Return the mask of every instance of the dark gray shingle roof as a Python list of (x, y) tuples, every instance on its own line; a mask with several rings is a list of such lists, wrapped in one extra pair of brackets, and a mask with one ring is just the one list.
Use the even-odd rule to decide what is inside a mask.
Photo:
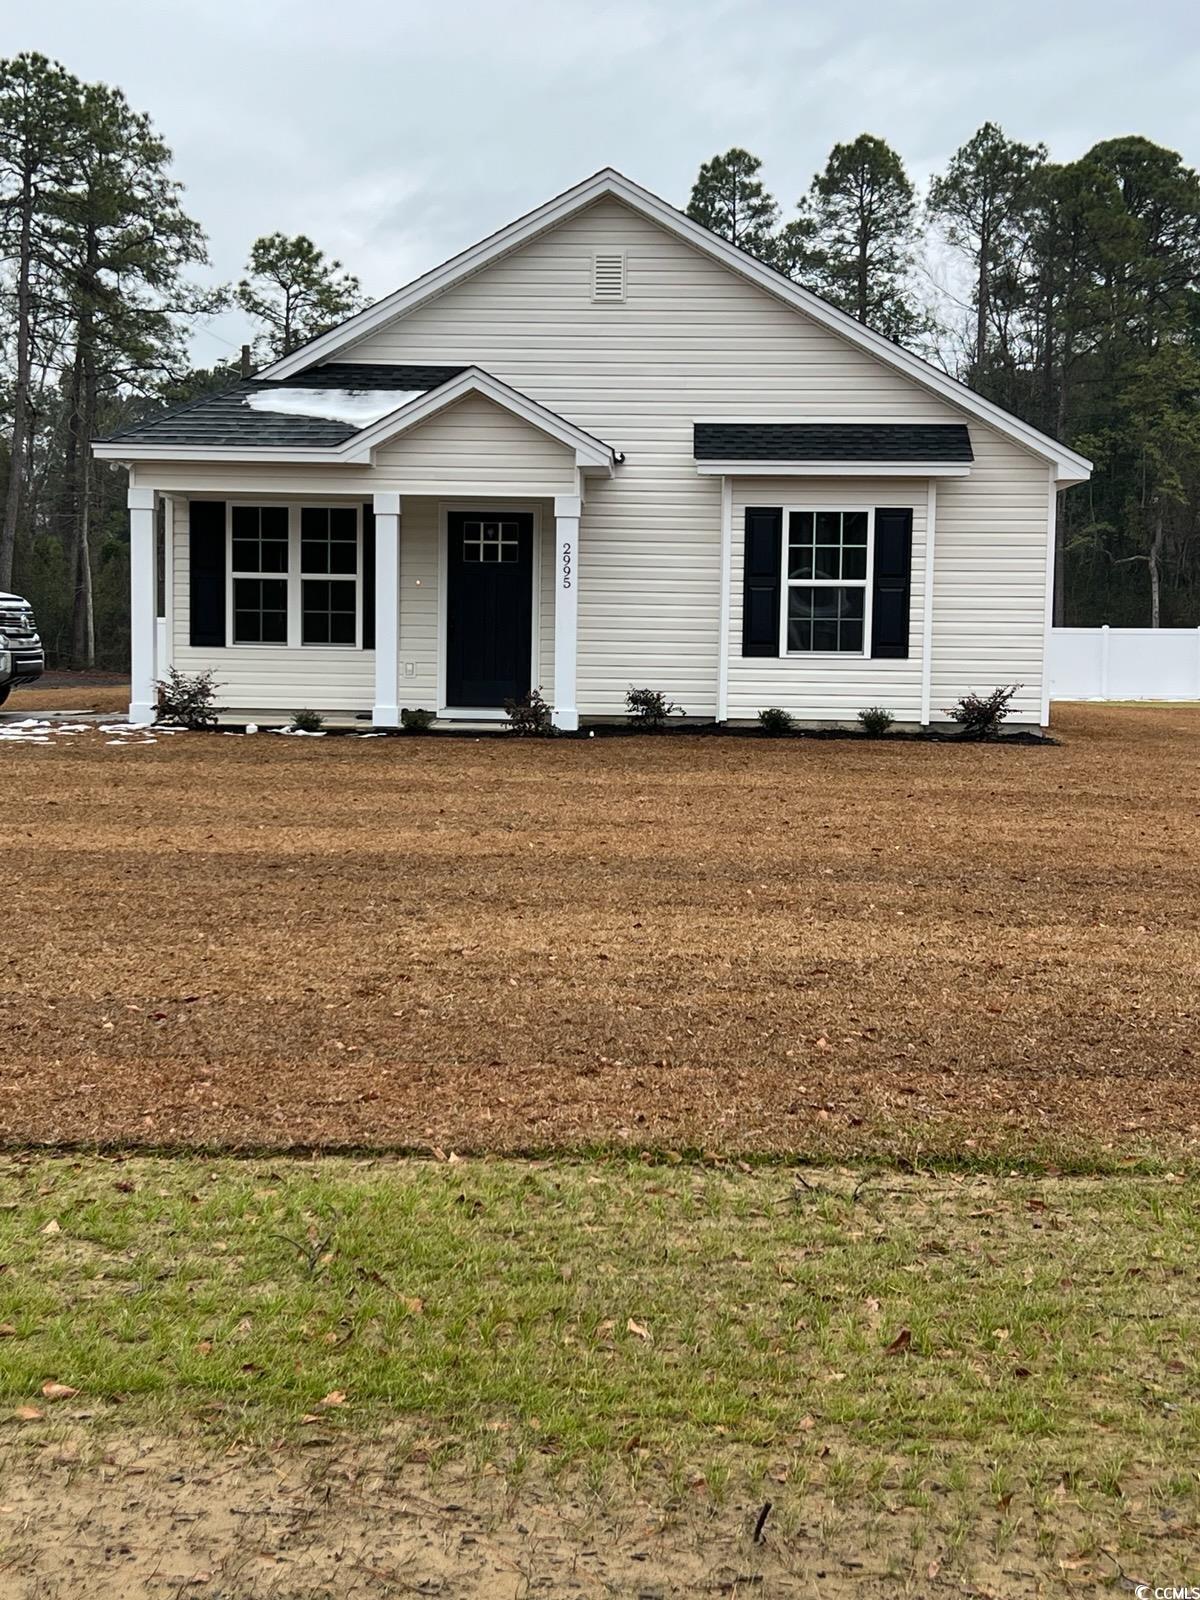
[(397, 365), (333, 363), (304, 372), (277, 384), (250, 378), (218, 394), (211, 394), (120, 429), (103, 441), (196, 447), (255, 447), (268, 446), (330, 448), (340, 445), (362, 429), (363, 423), (251, 409), (245, 402), (250, 394), (297, 389), (428, 391), (447, 382), (464, 370), (461, 366)]
[(694, 455), (697, 460), (820, 462), (970, 463), (974, 458), (966, 424), (881, 424), (695, 423), (694, 428)]

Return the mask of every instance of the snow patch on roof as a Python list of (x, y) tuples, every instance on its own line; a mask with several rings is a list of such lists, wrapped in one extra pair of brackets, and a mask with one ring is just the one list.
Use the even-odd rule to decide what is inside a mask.
[(259, 390), (246, 397), (245, 405), (252, 410), (292, 416), (315, 417), (352, 424), (361, 429), (373, 423), (422, 395), (426, 391), (326, 389), (283, 386), (269, 390)]

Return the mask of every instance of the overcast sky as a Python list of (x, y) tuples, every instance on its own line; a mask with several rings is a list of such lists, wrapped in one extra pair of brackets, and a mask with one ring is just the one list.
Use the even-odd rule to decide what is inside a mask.
[[(897, 146), (915, 179), (925, 180), (985, 118), (1065, 159), (1104, 137), (1136, 131), (1180, 150), (1190, 165), (1200, 164), (1200, 11), (1193, 0), (1006, 0), (857, 0), (856, 5), (799, 0), (423, 0), (93, 0), (0, 0), (3, 52), (40, 49), (80, 76), (119, 84), (172, 146), (190, 210), (209, 234), (215, 277), (236, 277), (255, 235), (306, 232), (356, 273), (371, 296), (382, 295), (598, 168), (611, 164), (672, 202), (684, 204), (699, 161), (738, 143), (763, 157), (768, 187), (789, 207), (835, 143), (869, 130)], [(231, 313), (197, 337), (196, 358), (208, 363), (237, 345), (244, 331)]]

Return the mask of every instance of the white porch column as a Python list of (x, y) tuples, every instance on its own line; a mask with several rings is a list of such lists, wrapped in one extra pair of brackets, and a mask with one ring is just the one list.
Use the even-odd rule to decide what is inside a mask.
[(559, 496), (554, 500), (556, 528), (555, 563), (555, 621), (553, 726), (566, 731), (578, 730), (579, 725), (577, 698), (577, 622), (578, 606), (579, 532), (582, 502), (580, 496)]
[(375, 727), (396, 727), (399, 723), (398, 688), (399, 670), (399, 593), (401, 496), (396, 492), (376, 492), (373, 498), (375, 519), (375, 692), (372, 721)]
[(154, 720), (156, 707), (157, 647), (157, 612), (155, 494), (154, 489), (130, 487), (127, 497), (130, 519), (131, 632), (131, 697), (129, 719), (131, 723), (146, 724)]

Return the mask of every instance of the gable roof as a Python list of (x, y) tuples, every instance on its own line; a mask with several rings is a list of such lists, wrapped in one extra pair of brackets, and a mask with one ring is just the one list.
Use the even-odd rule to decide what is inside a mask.
[(580, 470), (611, 472), (618, 456), (611, 446), (478, 367), (347, 364), (332, 364), (275, 382), (259, 378), (185, 404), (96, 441), (92, 448), (99, 459), (240, 459), (333, 463), (370, 463), (373, 450), (470, 394), (479, 394), (571, 450)]
[(338, 354), (376, 328), (412, 310), (604, 197), (617, 199), (850, 342), (1053, 465), (1060, 482), (1078, 482), (1090, 476), (1091, 462), (856, 320), (702, 226), (612, 168), (605, 168), (275, 363), (262, 375), (269, 379), (286, 379)]

